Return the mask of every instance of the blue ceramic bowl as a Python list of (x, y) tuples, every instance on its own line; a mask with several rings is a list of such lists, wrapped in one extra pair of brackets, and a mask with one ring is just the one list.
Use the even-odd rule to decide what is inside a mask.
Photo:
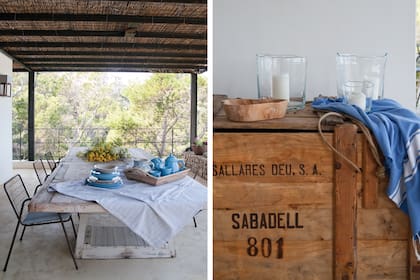
[(106, 163), (102, 163), (104, 164), (95, 164), (93, 169), (94, 171), (102, 173), (102, 174), (107, 173), (113, 173), (118, 171), (118, 166), (114, 164)]
[(172, 168), (168, 167), (164, 167), (166, 168), (162, 168), (160, 169), (161, 173), (161, 176), (165, 176), (171, 174), (172, 172)]
[(119, 172), (107, 173), (105, 173), (99, 172), (95, 170), (91, 170), (91, 175), (95, 177), (100, 180), (111, 180), (116, 177), (120, 175)]
[(157, 170), (152, 170), (148, 172), (149, 174), (155, 177), (160, 177), (161, 175), (161, 171)]
[(86, 178), (86, 183), (90, 186), (101, 188), (106, 188), (113, 189), (121, 187), (123, 185), (123, 181), (121, 180), (115, 181), (117, 182), (107, 183), (102, 183), (98, 181), (92, 181), (88, 178), (87, 180)]

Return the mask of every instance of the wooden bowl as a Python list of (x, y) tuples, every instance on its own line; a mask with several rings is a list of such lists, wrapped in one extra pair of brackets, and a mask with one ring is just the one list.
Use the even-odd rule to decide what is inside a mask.
[(224, 109), (228, 119), (232, 121), (243, 122), (250, 122), (264, 120), (283, 118), (286, 114), (288, 102), (287, 100), (275, 99), (227, 99), (223, 101), (224, 105)]

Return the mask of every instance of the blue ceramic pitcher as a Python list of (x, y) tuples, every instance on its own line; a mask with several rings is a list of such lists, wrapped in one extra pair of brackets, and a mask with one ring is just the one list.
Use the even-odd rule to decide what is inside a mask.
[(156, 158), (151, 159), (151, 161), (154, 165), (154, 168), (158, 170), (159, 170), (165, 167), (165, 164), (161, 158), (156, 157)]
[(178, 159), (172, 154), (170, 154), (165, 160), (165, 167), (171, 168), (173, 173), (180, 171), (180, 170), (185, 168), (185, 164), (183, 160), (179, 159)]

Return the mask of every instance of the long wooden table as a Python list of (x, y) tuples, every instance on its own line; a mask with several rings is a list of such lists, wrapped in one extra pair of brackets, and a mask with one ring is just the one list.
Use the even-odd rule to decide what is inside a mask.
[[(88, 177), (94, 163), (86, 162), (77, 157), (77, 153), (83, 150), (83, 148), (73, 148), (66, 157), (62, 160), (54, 171), (47, 179), (43, 185), (34, 196), (29, 206), (29, 211), (40, 212), (78, 213), (80, 217), (76, 242), (75, 253), (76, 258), (97, 259), (124, 258), (156, 258), (175, 257), (174, 242), (170, 241), (161, 248), (157, 249), (149, 246), (138, 236), (127, 227), (115, 219), (108, 215), (106, 210), (97, 203), (78, 199), (55, 192), (51, 192), (47, 191), (49, 185), (54, 182), (61, 182), (73, 180), (79, 180)], [(150, 158), (150, 155), (139, 149), (131, 149), (130, 152), (134, 158)]]

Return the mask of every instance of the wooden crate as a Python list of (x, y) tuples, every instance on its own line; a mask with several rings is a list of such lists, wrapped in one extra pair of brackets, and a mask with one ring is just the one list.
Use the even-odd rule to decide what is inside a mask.
[(214, 279), (414, 279), (418, 279), (417, 266), (411, 255), (411, 250), (408, 218), (386, 197), (386, 181), (376, 177), (376, 164), (362, 134), (358, 133), (356, 125), (346, 123), (325, 125), (327, 140), (364, 169), (362, 174), (356, 172), (351, 166), (335, 155), (323, 142), (316, 129), (318, 116), (308, 108), (303, 111), (288, 114), (285, 119), (251, 123), (236, 123), (227, 121), (223, 115), (214, 119), (213, 162)]

